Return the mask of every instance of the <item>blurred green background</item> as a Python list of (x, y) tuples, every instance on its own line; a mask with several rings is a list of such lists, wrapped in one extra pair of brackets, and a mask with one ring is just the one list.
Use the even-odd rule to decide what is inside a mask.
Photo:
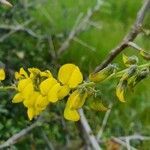
[[(122, 1), (107, 0), (92, 16), (85, 29), (76, 36), (77, 40), (71, 40), (70, 44), (66, 51), (58, 57), (54, 57), (57, 51), (68, 36), (77, 19), (79, 14), (83, 14), (83, 18), (87, 14), (87, 10), (94, 7), (96, 3), (96, 0), (32, 0), (12, 0), (13, 8), (8, 8), (0, 5), (0, 61), (3, 62), (8, 70), (8, 79), (4, 82), (7, 84), (13, 83), (13, 71), (17, 70), (22, 66), (26, 68), (31, 67), (37, 67), (41, 69), (49, 69), (56, 73), (59, 66), (65, 63), (73, 63), (79, 66), (85, 77), (86, 78), (90, 72), (92, 72), (96, 66), (100, 64), (110, 50), (116, 46), (130, 29), (136, 17), (137, 12), (142, 4), (143, 0), (120, 0)], [(135, 88), (134, 92), (128, 91), (126, 104), (120, 103), (115, 96), (115, 88), (117, 81), (106, 82), (101, 85), (103, 95), (105, 103), (113, 102), (114, 104), (105, 130), (102, 137), (102, 140), (107, 141), (113, 136), (124, 136), (137, 133), (148, 136), (150, 136), (150, 91), (150, 79), (146, 79)], [(78, 129), (75, 123), (64, 120), (62, 114), (64, 106), (63, 102), (58, 105), (51, 106), (45, 113), (48, 121), (40, 127), (36, 128), (22, 140), (11, 148), (14, 149), (35, 149), (39, 150), (48, 149), (48, 147), (43, 139), (42, 134), (44, 132), (56, 149), (78, 149), (81, 145), (81, 140)], [(28, 121), (25, 108), (20, 104), (12, 104), (11, 100), (14, 93), (0, 92), (0, 143), (2, 143), (14, 134), (32, 123)], [(95, 112), (84, 108), (88, 120), (95, 135), (96, 135), (101, 127), (103, 118), (105, 114), (104, 112)], [(142, 33), (136, 38), (135, 43), (148, 51), (150, 48), (149, 36)], [(150, 142), (136, 140), (131, 141), (132, 145), (141, 150), (148, 150), (149, 148)], [(143, 27), (146, 29), (150, 29), (150, 14), (146, 16)], [(124, 53), (130, 55), (134, 54), (138, 56), (137, 52), (131, 48), (127, 48)], [(120, 68), (124, 68), (122, 62), (121, 55), (119, 55), (114, 62), (119, 64)], [(147, 63), (142, 58), (139, 63)], [(106, 141), (103, 144), (104, 149), (106, 149)], [(82, 42), (89, 46), (84, 46), (81, 42)], [(16, 29), (21, 26), (18, 30)]]

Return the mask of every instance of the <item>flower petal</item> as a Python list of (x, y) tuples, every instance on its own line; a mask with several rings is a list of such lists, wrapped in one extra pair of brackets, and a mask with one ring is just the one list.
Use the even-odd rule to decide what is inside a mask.
[(12, 102), (14, 103), (18, 103), (23, 101), (23, 98), (21, 93), (17, 93), (13, 98)]
[(61, 83), (65, 85), (67, 85), (71, 88), (74, 88), (83, 81), (83, 77), (82, 74), (77, 66), (73, 64), (66, 64), (62, 66), (59, 70), (58, 74), (58, 78)]
[(48, 99), (49, 101), (54, 103), (55, 102), (58, 100), (58, 91), (59, 91), (61, 87), (59, 83), (56, 84), (49, 90), (48, 95)]
[(47, 95), (50, 89), (56, 84), (57, 84), (57, 80), (53, 78), (49, 78), (45, 80), (40, 84), (40, 90), (43, 95)]
[(61, 88), (58, 92), (58, 97), (59, 99), (63, 99), (65, 97), (69, 94), (70, 90), (69, 86), (65, 85), (63, 86), (61, 86)]
[(79, 112), (78, 114), (77, 110), (72, 110), (68, 108), (70, 107), (66, 107), (64, 111), (64, 118), (71, 121), (78, 121), (80, 119)]
[(0, 68), (0, 81), (4, 80), (5, 78), (5, 73), (4, 69)]
[(34, 108), (30, 107), (32, 108), (28, 108), (27, 112), (29, 120), (32, 120), (35, 115), (35, 111)]

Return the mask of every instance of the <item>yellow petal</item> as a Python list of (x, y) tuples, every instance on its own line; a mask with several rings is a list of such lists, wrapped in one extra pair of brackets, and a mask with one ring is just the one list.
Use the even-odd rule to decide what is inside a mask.
[(58, 91), (59, 91), (61, 87), (59, 83), (56, 84), (49, 90), (48, 95), (48, 100), (53, 103), (57, 101), (58, 101)]
[(65, 97), (69, 94), (70, 90), (69, 86), (65, 85), (63, 86), (61, 86), (61, 88), (58, 92), (58, 97), (59, 99), (63, 99)]
[(30, 107), (34, 107), (34, 106), (36, 102), (38, 97), (39, 97), (40, 93), (38, 92), (33, 92), (30, 96), (23, 101), (24, 106), (29, 108)]
[(116, 88), (116, 95), (121, 102), (125, 102), (124, 94), (126, 87), (126, 83), (127, 85), (126, 81), (120, 81)]
[(50, 89), (56, 84), (57, 84), (57, 80), (53, 78), (49, 78), (45, 80), (40, 84), (40, 88), (41, 94), (46, 95), (47, 95)]
[(5, 79), (5, 73), (4, 69), (0, 68), (0, 81)]
[(29, 78), (25, 79), (23, 79), (18, 82), (18, 91), (20, 91), (20, 92), (24, 90), (24, 89), (28, 84), (32, 83), (32, 80)]
[(70, 107), (66, 107), (64, 111), (64, 118), (71, 121), (78, 121), (80, 118), (79, 114), (76, 110), (72, 110), (68, 108)]
[(88, 95), (87, 92), (82, 93), (78, 90), (75, 90), (70, 96), (68, 99), (67, 104), (70, 109), (78, 109), (82, 107), (85, 102), (86, 99)]
[(22, 95), (23, 95), (24, 99), (28, 99), (32, 94), (34, 90), (33, 83), (30, 83), (24, 88), (25, 89), (21, 91)]
[(35, 108), (40, 110), (44, 110), (45, 108), (49, 103), (49, 101), (48, 101), (46, 96), (43, 97), (42, 95), (39, 95), (35, 104)]
[(29, 120), (32, 120), (35, 115), (35, 111), (34, 108), (30, 107), (32, 108), (28, 108), (27, 112)]
[(23, 101), (23, 98), (21, 93), (17, 93), (13, 98), (12, 102), (14, 103), (18, 103)]
[(50, 71), (49, 70), (45, 70), (47, 71), (40, 72), (40, 76), (43, 77), (47, 77), (48, 78), (52, 77), (52, 75)]
[(71, 88), (74, 88), (78, 86), (78, 84), (79, 84), (83, 81), (83, 77), (82, 74), (77, 66), (73, 64), (66, 64), (62, 66), (59, 70), (58, 74), (58, 78), (61, 83), (65, 85), (67, 85)]

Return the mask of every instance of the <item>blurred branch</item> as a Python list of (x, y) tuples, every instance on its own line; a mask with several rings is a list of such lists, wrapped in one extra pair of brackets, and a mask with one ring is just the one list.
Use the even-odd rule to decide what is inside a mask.
[(0, 0), (0, 2), (1, 4), (6, 5), (10, 7), (14, 6), (9, 2), (5, 0)]
[(68, 37), (67, 38), (62, 44), (58, 50), (57, 54), (58, 54), (59, 57), (60, 55), (60, 54), (64, 52), (69, 47), (70, 43), (74, 37), (87, 27), (89, 21), (93, 14), (100, 9), (100, 7), (102, 4), (103, 3), (102, 0), (97, 0), (97, 2), (94, 7), (88, 10), (86, 16), (82, 19), (80, 23), (77, 22), (81, 19), (80, 18), (81, 14), (80, 14), (75, 23), (75, 25), (72, 29)]
[(101, 148), (98, 143), (94, 135), (93, 134), (89, 124), (88, 123), (87, 119), (86, 118), (82, 109), (80, 109), (79, 112), (80, 116), (80, 120), (79, 124), (80, 124), (82, 129), (84, 133), (85, 135), (86, 133), (86, 137), (85, 140), (89, 140), (90, 144), (91, 145), (93, 150), (101, 150)]
[(36, 120), (38, 121), (36, 121), (28, 127), (23, 129), (18, 133), (15, 134), (2, 144), (0, 145), (0, 149), (3, 149), (12, 145), (16, 143), (21, 140), (21, 138), (25, 137), (26, 135), (36, 127), (41, 125), (41, 118), (40, 117)]
[[(127, 143), (118, 138), (114, 137), (112, 137), (112, 140), (117, 143), (128, 149), (129, 145), (128, 144), (130, 143)], [(130, 145), (130, 149), (133, 150), (137, 150), (137, 149)]]
[(101, 137), (103, 133), (107, 123), (108, 119), (110, 115), (111, 109), (112, 111), (112, 106), (114, 105), (110, 104), (109, 107), (108, 111), (106, 112), (103, 120), (102, 125), (99, 131), (98, 130), (97, 138), (98, 142)]
[(85, 42), (76, 37), (74, 37), (73, 40), (78, 43), (92, 51), (96, 51), (95, 47), (91, 46)]
[[(30, 23), (31, 23), (32, 20), (29, 20), (25, 22), (24, 23), (13, 26), (14, 25), (7, 25), (3, 24), (5, 25), (0, 25), (0, 29), (9, 30), (11, 30), (9, 32), (4, 35), (0, 37), (0, 42), (2, 42), (11, 35), (18, 31), (22, 30), (26, 30), (25, 29), (24, 27), (28, 25)], [(31, 31), (27, 30), (26, 32), (29, 32), (31, 35)]]
[(123, 40), (116, 48), (112, 49), (106, 58), (100, 65), (96, 67), (95, 72), (97, 72), (104, 68), (110, 63), (113, 61), (116, 56), (126, 48), (129, 46), (128, 43), (134, 40), (141, 31), (141, 27), (143, 23), (143, 21), (147, 12), (149, 11), (150, 7), (150, 0), (145, 0), (144, 4), (143, 5), (139, 11), (137, 15), (137, 17), (133, 26), (129, 33), (125, 36)]
[(48, 146), (48, 149), (51, 150), (55, 150), (52, 144), (49, 140), (45, 132), (44, 131), (43, 129), (42, 132), (42, 136)]

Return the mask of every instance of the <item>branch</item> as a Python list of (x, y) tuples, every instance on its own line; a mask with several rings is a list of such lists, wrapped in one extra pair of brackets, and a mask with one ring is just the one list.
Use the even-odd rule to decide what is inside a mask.
[(112, 106), (114, 105), (110, 104), (109, 107), (108, 111), (106, 112), (102, 123), (102, 126), (99, 131), (97, 135), (97, 138), (98, 142), (101, 137), (103, 133), (107, 123), (108, 119), (110, 115), (111, 109), (112, 111)]
[(80, 122), (78, 123), (81, 123), (83, 129), (85, 134), (86, 134), (87, 138), (86, 140), (90, 140), (89, 141), (93, 149), (94, 150), (101, 150), (101, 148), (98, 143), (94, 135), (93, 134), (91, 129), (86, 118), (82, 109), (79, 110), (80, 118)]
[(95, 72), (97, 72), (101, 70), (107, 66), (107, 65), (113, 61), (116, 56), (126, 48), (130, 45), (128, 45), (129, 42), (134, 40), (137, 36), (140, 33), (142, 24), (146, 14), (149, 10), (150, 6), (150, 0), (146, 0), (141, 8), (138, 13), (137, 16), (136, 20), (132, 28), (131, 27), (131, 31), (126, 35), (121, 43), (115, 48), (111, 50), (107, 57), (100, 65), (96, 67)]

